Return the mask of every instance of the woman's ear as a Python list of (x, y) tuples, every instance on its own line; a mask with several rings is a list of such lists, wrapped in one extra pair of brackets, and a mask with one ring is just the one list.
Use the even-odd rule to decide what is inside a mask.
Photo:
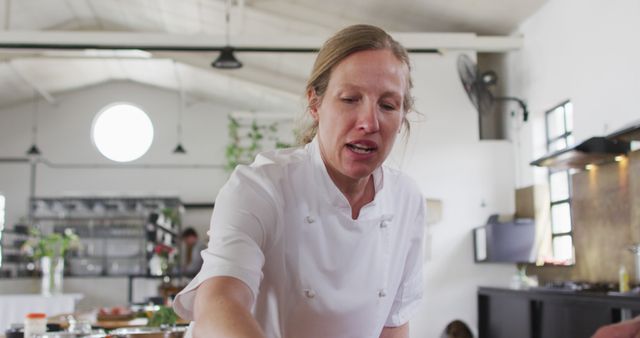
[(318, 121), (318, 108), (320, 101), (320, 100), (317, 95), (315, 89), (312, 88), (308, 90), (307, 91), (306, 95), (307, 99), (309, 112), (315, 121)]

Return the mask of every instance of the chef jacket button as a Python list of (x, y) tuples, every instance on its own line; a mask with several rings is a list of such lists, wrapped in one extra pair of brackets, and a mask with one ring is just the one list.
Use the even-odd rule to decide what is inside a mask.
[(316, 295), (314, 291), (310, 289), (305, 289), (304, 292), (305, 296), (310, 299), (313, 299), (315, 296)]
[(389, 221), (387, 220), (382, 220), (380, 223), (380, 228), (384, 228), (383, 229), (387, 227), (389, 225)]
[(386, 297), (386, 293), (384, 289), (380, 289), (382, 290), (379, 290), (378, 294), (378, 298), (379, 297), (381, 298)]
[(305, 221), (310, 224), (315, 222), (315, 219), (314, 218), (310, 216), (306, 216)]

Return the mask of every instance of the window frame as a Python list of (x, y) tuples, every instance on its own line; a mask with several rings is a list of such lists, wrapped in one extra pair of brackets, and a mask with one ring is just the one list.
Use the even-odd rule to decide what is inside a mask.
[(5, 227), (6, 217), (6, 197), (1, 191), (0, 194), (0, 201), (3, 203), (0, 203), (0, 268), (2, 267), (3, 263), (3, 249), (2, 245), (3, 241), (2, 236), (3, 238), (3, 232)]
[[(130, 163), (139, 160), (149, 153), (154, 144), (157, 134), (156, 127), (153, 122), (151, 114), (140, 105), (127, 101), (114, 101), (102, 107), (94, 116), (90, 126), (90, 138), (93, 145), (100, 155), (112, 162), (123, 164)], [(102, 143), (97, 139), (96, 130), (100, 127), (99, 122), (105, 113), (109, 113), (114, 108), (120, 106), (126, 106), (140, 111), (149, 122), (150, 132), (150, 137), (149, 144), (145, 151), (136, 157), (135, 158), (117, 159), (118, 156), (112, 156), (115, 154), (109, 154), (104, 151), (98, 143)]]
[[(571, 170), (553, 169), (549, 168), (547, 175), (547, 181), (549, 185), (549, 204), (551, 233), (551, 248), (554, 260), (558, 257), (554, 245), (553, 245), (555, 238), (569, 236), (571, 240), (572, 248), (572, 254), (570, 260), (566, 263), (571, 264), (575, 264), (575, 246), (573, 232), (572, 192)], [(567, 99), (549, 109), (545, 113), (545, 135), (547, 152), (552, 152), (551, 145), (560, 140), (564, 140), (567, 148), (573, 145), (570, 141), (573, 135), (573, 129), (568, 130), (567, 115), (567, 105), (572, 104), (571, 100)], [(562, 204), (568, 204), (569, 208), (569, 231), (559, 232), (554, 232), (554, 228), (552, 212), (553, 207)], [(566, 199), (553, 200), (552, 189), (551, 176), (560, 172), (566, 172), (567, 178), (567, 185), (568, 193)], [(557, 108), (562, 108), (562, 119), (564, 132), (559, 135), (551, 137), (550, 122), (550, 114), (556, 114)], [(555, 149), (552, 151), (558, 151), (563, 149)]]

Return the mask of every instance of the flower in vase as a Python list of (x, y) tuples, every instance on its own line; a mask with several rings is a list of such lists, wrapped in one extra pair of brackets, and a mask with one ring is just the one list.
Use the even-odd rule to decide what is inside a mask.
[(64, 233), (55, 233), (44, 235), (37, 229), (31, 229), (29, 239), (21, 246), (21, 252), (35, 259), (38, 259), (42, 257), (64, 257), (64, 256), (68, 250), (78, 249), (80, 245), (79, 237), (70, 229), (65, 229)]

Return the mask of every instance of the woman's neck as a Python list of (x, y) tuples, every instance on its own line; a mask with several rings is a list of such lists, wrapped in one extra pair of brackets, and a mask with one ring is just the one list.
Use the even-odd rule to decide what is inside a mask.
[(339, 190), (340, 190), (349, 203), (352, 213), (352, 219), (357, 219), (359, 215), (361, 208), (373, 200), (375, 196), (375, 192), (373, 174), (369, 174), (366, 178), (355, 179), (343, 175), (327, 166), (327, 171), (331, 179)]

